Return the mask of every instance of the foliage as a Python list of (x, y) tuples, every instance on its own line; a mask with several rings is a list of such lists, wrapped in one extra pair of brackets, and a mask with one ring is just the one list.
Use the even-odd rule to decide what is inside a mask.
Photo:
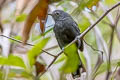
[(16, 17), (16, 22), (20, 22), (25, 21), (26, 17), (26, 14), (22, 14)]
[(34, 65), (36, 60), (35, 60), (37, 56), (41, 54), (42, 50), (46, 44), (48, 42), (49, 38), (46, 38), (42, 40), (36, 44), (33, 48), (29, 50), (27, 54), (28, 54), (28, 59), (31, 67), (32, 66)]
[(7, 57), (2, 57), (1, 55), (0, 60), (0, 64), (3, 65), (13, 66), (17, 66), (22, 68), (26, 68), (26, 67), (23, 60), (21, 60), (23, 59), (17, 56), (11, 55), (9, 55), (7, 59)]
[(66, 59), (65, 63), (61, 69), (64, 73), (68, 73), (75, 72), (77, 70), (78, 66), (79, 64), (80, 66), (80, 64), (79, 60), (80, 62), (79, 58), (80, 59), (78, 54), (76, 45), (74, 44), (70, 46), (65, 49), (64, 54), (66, 55)]

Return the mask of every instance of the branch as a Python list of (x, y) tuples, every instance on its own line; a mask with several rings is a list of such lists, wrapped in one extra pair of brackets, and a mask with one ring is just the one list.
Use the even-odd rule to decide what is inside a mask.
[(110, 41), (109, 53), (108, 62), (108, 67), (107, 71), (106, 80), (108, 80), (111, 72), (110, 69), (111, 71), (111, 58), (112, 52), (113, 42), (115, 27), (116, 29), (120, 16), (119, 11), (119, 7), (117, 13), (116, 17), (112, 30)]
[(46, 51), (54, 49), (60, 47), (57, 45), (53, 45), (55, 46), (52, 46), (48, 48), (44, 49)]
[[(1, 36), (9, 39), (15, 41), (19, 43), (24, 43), (22, 41), (14, 39), (15, 38), (4, 36), (6, 35), (0, 35)], [(42, 52), (44, 52), (49, 55), (55, 57), (57, 56), (51, 54), (45, 50), (42, 49)], [(25, 43), (25, 44), (30, 46), (34, 46), (34, 45), (29, 43)]]
[(103, 54), (103, 51), (96, 49), (91, 45), (89, 44), (83, 39), (83, 40), (85, 43), (86, 44), (90, 47), (92, 48), (90, 49), (94, 49), (92, 50), (99, 52)]
[(112, 77), (113, 79), (116, 75), (115, 74), (117, 71), (119, 66), (117, 65), (114, 70), (111, 76), (111, 80), (112, 80)]
[(107, 69), (107, 73), (106, 80), (108, 80), (111, 72), (111, 60), (112, 50), (113, 44), (114, 32), (115, 26), (112, 30), (110, 41), (109, 53), (108, 62)]
[[(108, 16), (107, 14), (108, 19), (111, 23), (113, 25), (110, 25), (112, 29), (113, 26), (114, 28), (114, 22), (111, 12)], [(118, 29), (117, 28), (116, 26), (115, 31), (116, 31), (117, 37), (120, 43), (120, 34)], [(105, 12), (107, 8), (106, 9), (104, 5), (100, 3), (100, 5), (104, 12)], [(119, 13), (120, 13), (120, 12), (119, 11)]]
[(46, 70), (42, 73), (37, 76), (35, 80), (39, 80), (39, 79), (44, 73), (48, 71), (48, 70), (56, 60), (63, 52), (65, 50), (61, 50), (58, 54), (48, 66)]
[[(91, 13), (95, 18), (99, 18), (99, 15), (93, 11)], [(103, 20), (102, 23), (105, 24), (110, 25), (108, 26), (113, 27), (112, 24), (108, 23), (107, 21)]]
[(118, 9), (116, 19), (114, 23), (115, 23), (114, 26), (115, 27), (117, 27), (118, 22), (120, 19), (120, 7), (118, 7)]
[(89, 44), (83, 39), (83, 40), (85, 43), (86, 44), (90, 47), (95, 51), (100, 52), (102, 54), (98, 54), (98, 59), (95, 66), (94, 67), (90, 77), (89, 76), (89, 80), (94, 80), (97, 75), (96, 73), (101, 65), (103, 61), (103, 51), (96, 49), (91, 45)]
[[(83, 33), (76, 37), (82, 39), (88, 32), (100, 22), (107, 14), (115, 8), (119, 6), (120, 4), (120, 2), (119, 2), (105, 12), (95, 23), (86, 29)], [(66, 46), (67, 47), (76, 42), (77, 40), (78, 39), (74, 39), (71, 43)]]

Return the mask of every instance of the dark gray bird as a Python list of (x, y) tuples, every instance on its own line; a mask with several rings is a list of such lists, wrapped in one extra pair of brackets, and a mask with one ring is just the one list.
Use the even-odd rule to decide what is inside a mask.
[[(55, 22), (55, 24), (53, 30), (55, 34), (55, 36), (61, 49), (62, 49), (71, 42), (79, 35), (80, 35), (80, 31), (77, 24), (69, 14), (61, 10), (55, 10), (51, 15), (53, 18)], [(76, 44), (77, 46), (80, 51), (83, 51), (83, 44), (82, 40), (77, 39), (79, 40), (76, 42)], [(73, 77), (75, 75), (80, 75), (79, 70), (80, 69), (78, 69), (74, 75), (73, 73)], [(79, 68), (80, 66), (81, 66), (80, 64)]]

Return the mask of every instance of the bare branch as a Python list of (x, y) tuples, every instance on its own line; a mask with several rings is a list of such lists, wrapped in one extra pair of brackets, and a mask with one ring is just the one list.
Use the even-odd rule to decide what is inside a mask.
[(106, 78), (106, 80), (108, 80), (111, 72), (110, 70), (111, 68), (111, 57), (113, 44), (114, 32), (114, 27), (112, 30), (110, 41), (109, 53), (108, 64), (107, 66), (109, 67), (107, 68), (108, 70)]
[(114, 23), (115, 23), (114, 27), (117, 27), (118, 22), (120, 18), (120, 11), (118, 6), (118, 9), (116, 19)]
[(95, 51), (97, 51), (103, 54), (103, 51), (96, 49), (91, 45), (89, 44), (83, 39), (83, 40), (85, 43), (86, 44), (90, 47)]
[(119, 2), (111, 8), (106, 11), (96, 22), (84, 31), (79, 37), (81, 38), (82, 37), (87, 33), (97, 24), (106, 16), (109, 12), (115, 8), (120, 5), (120, 2)]
[[(83, 33), (78, 36), (78, 38), (82, 39), (94, 26), (95, 28), (95, 24), (96, 26), (107, 14), (115, 8), (119, 6), (120, 4), (120, 2), (119, 2), (105, 12), (95, 23), (86, 29)], [(74, 39), (71, 43), (66, 46), (66, 47), (69, 46), (77, 41), (77, 39)]]
[(117, 72), (119, 66), (117, 65), (114, 70), (112, 74), (111, 79), (112, 80), (112, 78), (116, 77), (115, 76), (116, 71)]
[[(101, 49), (101, 45), (102, 43), (103, 47), (105, 47), (104, 51), (105, 49), (105, 53), (107, 51), (107, 47), (104, 40), (103, 39), (101, 34), (97, 26), (94, 28), (94, 31), (96, 36), (98, 47), (102, 52), (100, 53), (98, 53), (98, 58), (96, 63), (92, 71), (89, 76), (88, 80), (94, 80), (97, 75), (96, 73), (103, 61), (103, 51)], [(91, 24), (94, 24), (94, 21), (92, 20), (90, 15), (89, 14), (89, 13), (84, 12), (85, 15), (89, 20)], [(98, 42), (101, 43), (100, 45), (99, 46)], [(98, 38), (99, 36), (99, 40)], [(99, 41), (100, 41), (101, 42), (99, 42)]]
[[(113, 25), (104, 20), (100, 21), (104, 24), (106, 24), (110, 26), (110, 27), (114, 27), (110, 25)], [(92, 13), (91, 14), (97, 18), (99, 18), (99, 15), (96, 13), (92, 11)]]
[(54, 46), (44, 49), (46, 51), (57, 48), (60, 47), (58, 45), (54, 45)]
[[(10, 39), (19, 43), (24, 43), (22, 41), (14, 39), (15, 38), (4, 36), (6, 35), (0, 35), (0, 36)], [(53, 55), (45, 50), (42, 49), (42, 52), (44, 52), (49, 55), (55, 57), (57, 56)], [(25, 43), (25, 44), (30, 46), (34, 46), (34, 45), (29, 43)]]
[(113, 41), (115, 28), (116, 28), (119, 20), (120, 15), (119, 17), (119, 7), (117, 13), (116, 18), (114, 24), (114, 28), (113, 26), (112, 31), (110, 41), (109, 53), (108, 62), (108, 69), (107, 67), (108, 70), (107, 71), (106, 80), (108, 80), (111, 72), (111, 58), (113, 45)]
[(88, 80), (94, 80), (96, 76), (96, 73), (103, 61), (103, 51), (95, 49), (94, 47), (93, 49), (93, 46), (89, 44), (84, 40), (83, 40), (85, 43), (95, 51), (97, 51), (101, 53), (102, 54), (98, 54), (98, 59), (94, 68), (92, 72), (90, 78), (89, 76), (90, 79)]
[[(114, 20), (111, 13), (108, 15), (107, 16), (108, 18), (111, 23), (111, 26), (110, 24), (111, 28), (114, 27)], [(117, 37), (120, 43), (120, 34), (118, 28), (117, 30), (117, 26), (115, 29), (117, 36)], [(100, 5), (105, 13), (106, 9), (105, 6), (101, 3)], [(119, 13), (120, 13), (120, 12), (119, 11)], [(119, 19), (119, 16), (118, 17)]]
[(38, 78), (40, 77), (46, 72), (47, 72), (50, 67), (51, 67), (58, 57), (62, 54), (64, 50), (61, 50), (58, 54), (48, 66), (46, 70), (47, 71), (45, 71), (42, 73), (37, 76), (39, 77), (36, 77), (36, 80), (40, 79)]

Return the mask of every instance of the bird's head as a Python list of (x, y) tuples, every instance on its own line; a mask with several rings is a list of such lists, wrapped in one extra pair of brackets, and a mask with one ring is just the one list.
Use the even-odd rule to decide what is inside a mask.
[(53, 14), (48, 14), (52, 16), (55, 21), (59, 20), (63, 20), (68, 17), (69, 17), (71, 16), (67, 13), (61, 10), (56, 10), (51, 13)]

